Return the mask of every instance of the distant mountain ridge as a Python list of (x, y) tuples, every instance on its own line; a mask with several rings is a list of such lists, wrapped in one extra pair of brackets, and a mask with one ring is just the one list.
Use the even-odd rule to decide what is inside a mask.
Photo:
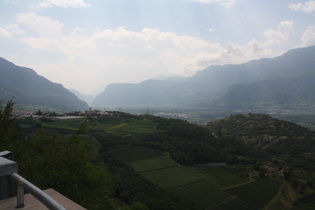
[(89, 109), (87, 103), (80, 100), (75, 95), (65, 88), (60, 84), (54, 83), (39, 75), (33, 70), (29, 68), (17, 66), (14, 64), (0, 57), (0, 100), (7, 101), (13, 99), (13, 103), (14, 102), (18, 104), (46, 105), (51, 107), (55, 107), (62, 110), (66, 111), (77, 110), (82, 110)]
[[(250, 104), (254, 102), (266, 101), (272, 101), (272, 103), (281, 104), (289, 102), (302, 102), (315, 100), (315, 95), (308, 93), (314, 91), (313, 79), (315, 79), (315, 61), (314, 57), (315, 53), (315, 46), (302, 48), (291, 50), (281, 56), (273, 58), (254, 60), (243, 64), (235, 65), (211, 66), (201, 71), (190, 77), (166, 80), (149, 80), (136, 84), (111, 84), (107, 86), (103, 93), (96, 97), (92, 105), (96, 106), (121, 105), (178, 105), (201, 106), (241, 106)], [(277, 92), (277, 94), (267, 94), (268, 89)], [(287, 100), (286, 96), (290, 97)]]
[(85, 101), (88, 105), (92, 104), (92, 103), (94, 99), (94, 97), (90, 95), (86, 95), (81, 93), (78, 91), (74, 89), (69, 89), (69, 91), (75, 94), (80, 100)]

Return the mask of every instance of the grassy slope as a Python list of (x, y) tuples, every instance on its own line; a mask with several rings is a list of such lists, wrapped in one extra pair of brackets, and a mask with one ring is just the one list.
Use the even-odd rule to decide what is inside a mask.
[[(186, 200), (188, 200), (204, 208), (208, 208), (212, 206), (232, 199), (232, 197), (223, 191), (214, 183), (206, 179), (208, 178), (190, 167), (178, 166), (175, 162), (168, 158), (163, 151), (149, 148), (134, 146), (121, 145), (119, 146), (115, 146), (109, 147), (109, 151), (116, 157), (130, 164), (137, 171), (141, 171), (145, 169), (152, 170), (140, 173), (153, 182), (175, 194)], [(229, 179), (229, 174), (232, 179), (237, 179), (232, 173), (225, 171), (226, 175), (224, 177)], [(220, 170), (217, 170), (218, 174)], [(224, 173), (221, 171), (221, 175)]]
[(248, 184), (239, 186), (240, 187), (231, 188), (224, 191), (228, 193), (238, 198), (252, 204), (255, 206), (262, 208), (263, 207), (276, 196), (282, 183), (282, 181), (277, 179), (267, 178), (263, 178), (265, 179), (259, 179), (255, 181)]
[(213, 167), (209, 168), (204, 168), (196, 169), (205, 176), (212, 182), (219, 186), (221, 188), (225, 188), (237, 185), (242, 184), (246, 182), (245, 180), (227, 171), (222, 168), (218, 167)]
[(177, 166), (178, 167), (174, 167), (157, 170), (153, 171), (145, 172), (141, 173), (142, 175), (160, 186), (164, 189), (170, 189), (178, 187), (185, 185), (191, 184), (198, 181), (205, 180), (205, 176), (204, 176), (195, 170), (194, 171), (191, 167)]
[(181, 187), (171, 190), (170, 191), (177, 195), (186, 200), (188, 199), (193, 202), (203, 207), (208, 208), (212, 206), (232, 199), (232, 196), (224, 192), (217, 186), (208, 180), (204, 180), (204, 181), (185, 186)]

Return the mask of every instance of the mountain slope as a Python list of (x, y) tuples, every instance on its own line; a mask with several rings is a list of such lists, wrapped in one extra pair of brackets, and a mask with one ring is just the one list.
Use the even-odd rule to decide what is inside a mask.
[[(185, 78), (178, 78), (176, 81), (172, 80), (149, 80), (136, 84), (111, 84), (99, 95), (94, 100), (93, 105), (174, 105), (182, 105), (205, 106), (219, 104), (230, 105), (230, 95), (234, 95), (230, 91), (236, 88), (240, 90), (240, 88), (234, 85), (242, 85), (242, 91), (250, 91), (254, 83), (260, 83), (265, 81), (266, 90), (277, 88), (272, 81), (278, 80), (280, 84), (285, 84), (289, 79), (297, 88), (296, 93), (300, 91), (304, 92), (308, 90), (301, 82), (301, 79), (315, 79), (315, 59), (313, 59), (315, 52), (315, 46), (311, 47), (291, 50), (281, 56), (275, 58), (269, 59), (254, 60), (244, 64), (236, 65), (211, 66), (197, 73), (191, 77)], [(306, 94), (299, 95), (295, 94), (293, 101), (305, 100)], [(280, 95), (285, 95), (281, 89), (285, 85), (280, 85), (278, 91)], [(264, 95), (260, 98), (255, 99), (261, 101), (267, 99)], [(312, 94), (312, 99), (315, 99)], [(236, 104), (233, 101), (232, 105)], [(253, 97), (248, 96), (249, 99)]]
[(54, 83), (41, 76), (37, 75), (35, 71), (29, 68), (16, 66), (16, 65), (0, 57), (0, 100), (6, 101), (12, 99), (14, 103), (21, 104), (46, 105), (51, 107), (55, 107), (66, 111), (75, 110), (81, 110), (88, 109), (88, 105), (84, 102), (80, 100), (72, 93), (65, 88), (60, 84)]
[(90, 105), (90, 103), (91, 105), (94, 99), (94, 97), (90, 95), (81, 94), (80, 92), (74, 89), (69, 89), (69, 91), (75, 94), (80, 100), (84, 101), (88, 104)]
[(259, 104), (270, 105), (279, 105), (288, 106), (294, 104), (310, 104), (314, 103), (315, 99), (315, 92), (311, 90), (315, 90), (315, 78), (299, 78), (295, 79), (278, 79), (261, 81), (253, 83), (245, 84), (239, 84), (230, 86), (225, 94), (219, 99), (222, 104), (227, 104), (230, 106), (234, 107), (236, 106), (246, 108), (244, 107), (250, 108), (254, 106)]

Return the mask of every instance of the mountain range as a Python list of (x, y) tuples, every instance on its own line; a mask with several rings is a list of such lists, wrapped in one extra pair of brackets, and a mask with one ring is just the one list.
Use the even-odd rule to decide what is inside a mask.
[(18, 66), (0, 57), (0, 101), (7, 101), (12, 99), (14, 103), (18, 104), (29, 105), (39, 105), (43, 106), (52, 107), (65, 111), (83, 110), (87, 110), (89, 107), (86, 102), (81, 100), (67, 89), (60, 84), (51, 82), (42, 76), (38, 75), (35, 71), (29, 68), (23, 67)]
[(311, 103), (315, 101), (315, 94), (313, 91), (315, 88), (315, 46), (305, 48), (293, 49), (278, 57), (251, 61), (243, 64), (233, 65), (211, 66), (203, 70), (199, 71), (194, 75), (190, 77), (180, 78), (170, 78), (163, 80), (147, 80), (137, 84), (109, 84), (104, 91), (94, 99), (93, 106), (116, 106), (129, 105), (133, 106), (142, 105), (184, 105), (198, 107), (207, 107), (212, 106), (240, 108), (246, 108), (262, 104), (270, 106), (279, 105), (287, 105), (297, 103)]
[(5, 101), (12, 100), (18, 104), (25, 104), (40, 105), (57, 108), (65, 111), (89, 109), (88, 103), (95, 107), (110, 106), (164, 106), (211, 107), (215, 107), (233, 109), (242, 109), (280, 106), (285, 107), (293, 106), (297, 104), (304, 106), (313, 106), (315, 99), (315, 61), (314, 57), (315, 53), (315, 46), (305, 48), (293, 49), (278, 57), (251, 61), (243, 64), (233, 65), (211, 66), (203, 70), (199, 71), (191, 77), (173, 77), (162, 80), (150, 79), (137, 84), (109, 84), (102, 93), (95, 97), (83, 95), (75, 90), (68, 90), (58, 83), (54, 83), (39, 75), (32, 69), (18, 66), (0, 57), (0, 100)]
[(69, 89), (69, 91), (75, 94), (80, 100), (84, 101), (89, 105), (91, 105), (94, 99), (95, 98), (91, 95), (89, 95), (83, 94), (78, 91), (74, 89)]

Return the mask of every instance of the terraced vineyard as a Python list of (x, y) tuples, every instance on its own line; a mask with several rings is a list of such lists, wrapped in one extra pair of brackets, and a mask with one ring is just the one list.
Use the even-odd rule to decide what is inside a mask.
[(231, 209), (231, 205), (235, 209), (250, 209), (261, 208), (268, 204), (278, 192), (282, 183), (277, 179), (271, 179), (267, 178), (247, 181), (228, 171), (220, 167), (196, 168), (179, 165), (168, 157), (166, 153), (160, 150), (136, 146), (121, 145), (109, 147), (109, 152), (118, 158), (132, 166), (135, 170), (154, 183), (182, 198), (190, 201), (203, 208), (208, 209), (214, 208), (223, 209)]
[(223, 189), (226, 188), (233, 186), (239, 185), (247, 182), (243, 179), (227, 171), (222, 168), (218, 167), (211, 167), (209, 168), (199, 168), (198, 171), (208, 178), (210, 181), (218, 186)]

